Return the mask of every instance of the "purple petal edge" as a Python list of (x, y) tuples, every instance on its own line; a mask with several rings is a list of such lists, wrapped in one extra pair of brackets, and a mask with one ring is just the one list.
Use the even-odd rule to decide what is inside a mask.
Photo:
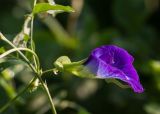
[(101, 79), (109, 78), (113, 78), (121, 80), (127, 83), (127, 84), (135, 91), (133, 92), (142, 93), (144, 90), (139, 80), (139, 77), (135, 69), (132, 64), (134, 60), (134, 58), (125, 50), (124, 49), (114, 45), (105, 45), (107, 46), (102, 46), (97, 48), (93, 50), (87, 60), (84, 64), (96, 77), (97, 78), (103, 78)]

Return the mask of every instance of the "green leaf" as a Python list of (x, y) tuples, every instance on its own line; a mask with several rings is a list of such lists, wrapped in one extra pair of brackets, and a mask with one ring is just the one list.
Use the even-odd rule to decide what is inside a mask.
[(37, 3), (33, 9), (32, 13), (35, 14), (47, 11), (52, 10), (61, 10), (63, 12), (74, 12), (73, 8), (72, 8), (69, 6), (56, 5), (52, 5), (48, 3), (38, 3), (38, 5)]

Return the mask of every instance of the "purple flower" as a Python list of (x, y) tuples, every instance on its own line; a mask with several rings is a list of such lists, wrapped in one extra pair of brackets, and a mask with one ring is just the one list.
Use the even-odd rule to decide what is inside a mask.
[(132, 64), (134, 60), (134, 58), (125, 50), (119, 47), (112, 45), (105, 45), (107, 46), (102, 46), (95, 49), (91, 52), (91, 54), (87, 60), (84, 64), (96, 77), (97, 78), (105, 79), (110, 78), (118, 79), (128, 84), (134, 91), (134, 92), (141, 93), (144, 91), (144, 90), (141, 84), (140, 83), (138, 75), (135, 69)]

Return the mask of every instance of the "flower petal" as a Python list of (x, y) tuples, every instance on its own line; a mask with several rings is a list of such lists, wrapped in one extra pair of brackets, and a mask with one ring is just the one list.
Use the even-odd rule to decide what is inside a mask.
[(134, 60), (134, 59), (127, 51), (122, 48), (118, 47), (114, 45), (108, 45), (106, 46), (102, 46), (98, 48), (96, 48), (96, 49), (92, 51), (91, 55), (92, 55), (100, 59), (108, 64), (111, 64), (116, 66), (117, 67), (121, 67), (127, 64), (132, 64)]
[(143, 92), (143, 88), (139, 81), (139, 78), (137, 73), (132, 64), (134, 60), (134, 58), (125, 50), (116, 46), (112, 45), (107, 45), (109, 46), (104, 46), (94, 49), (88, 59), (84, 64), (90, 71), (91, 72), (97, 77), (95, 78), (103, 78), (101, 79), (108, 78), (112, 78), (119, 79), (127, 83), (134, 91), (139, 93), (142, 92)]

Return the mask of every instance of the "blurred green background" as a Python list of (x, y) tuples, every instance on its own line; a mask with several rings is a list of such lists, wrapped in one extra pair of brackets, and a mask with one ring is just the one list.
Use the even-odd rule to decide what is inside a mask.
[[(36, 46), (36, 51), (40, 59), (42, 68), (45, 69), (53, 68), (53, 63), (59, 56), (66, 55), (70, 57), (74, 62), (85, 58), (89, 55), (90, 51), (96, 47), (101, 45), (114, 44), (124, 48), (135, 57), (134, 67), (135, 66), (140, 76), (141, 82), (145, 89), (145, 92), (141, 94), (136, 94), (130, 89), (122, 89), (113, 84), (108, 84), (103, 80), (95, 80), (78, 78), (66, 73), (61, 73), (55, 76), (51, 73), (49, 73), (44, 76), (54, 100), (58, 114), (160, 114), (160, 13), (159, 0), (56, 0), (56, 4), (71, 5), (77, 12), (68, 14), (66, 13), (58, 14), (54, 20), (51, 16), (46, 16), (46, 18), (40, 18), (37, 16), (34, 23), (34, 39)], [(32, 0), (0, 0), (0, 30), (7, 38), (11, 40), (21, 31), (25, 17), (31, 10)], [(6, 69), (0, 68), (0, 107), (2, 107), (7, 101), (15, 96), (19, 91), (23, 89), (33, 76), (28, 70), (24, 64), (4, 63), (9, 64)], [(20, 98), (7, 110), (2, 114), (51, 114), (51, 110), (49, 108), (49, 103), (42, 89), (38, 88), (35, 92), (27, 92)], [(4, 42), (0, 41), (0, 46), (7, 46)], [(6, 49), (10, 49), (9, 45)], [(4, 60), (0, 60), (1, 64)], [(1, 47), (0, 50), (4, 50)]]

